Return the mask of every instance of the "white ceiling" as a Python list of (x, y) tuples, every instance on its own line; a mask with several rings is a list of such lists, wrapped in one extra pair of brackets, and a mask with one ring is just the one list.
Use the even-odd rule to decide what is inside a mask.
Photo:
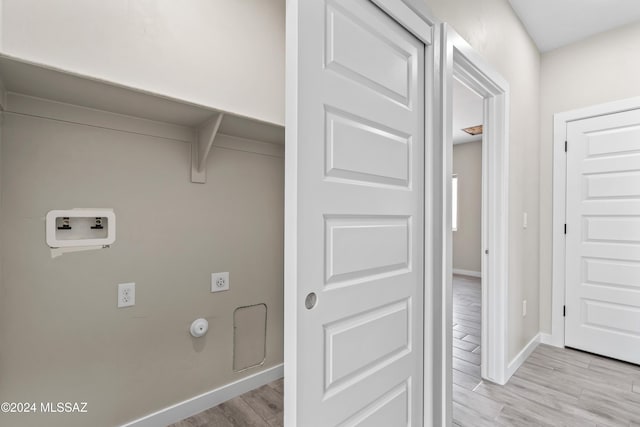
[(512, 6), (541, 52), (546, 52), (583, 39), (595, 34), (616, 28), (634, 22), (640, 21), (640, 0), (509, 0)]
[(483, 124), (483, 102), (482, 98), (458, 81), (454, 79), (453, 94), (453, 143), (457, 144), (479, 140), (483, 137), (481, 135), (471, 136), (460, 129), (462, 129)]

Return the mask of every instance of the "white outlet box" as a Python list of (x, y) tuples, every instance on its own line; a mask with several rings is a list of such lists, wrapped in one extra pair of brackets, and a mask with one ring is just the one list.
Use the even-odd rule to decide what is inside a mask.
[(525, 317), (526, 317), (527, 313), (527, 300), (523, 300), (522, 305), (522, 316)]
[(127, 307), (135, 305), (135, 283), (125, 283), (121, 284), (118, 284), (118, 300), (117, 307), (120, 308)]
[(116, 221), (115, 214), (112, 209), (81, 209), (77, 208), (68, 210), (53, 210), (48, 212), (46, 216), (46, 240), (48, 245), (52, 248), (57, 248), (91, 246), (109, 246), (115, 242), (116, 234)]
[(229, 272), (222, 272), (220, 273), (212, 273), (211, 278), (211, 292), (217, 292), (229, 290)]

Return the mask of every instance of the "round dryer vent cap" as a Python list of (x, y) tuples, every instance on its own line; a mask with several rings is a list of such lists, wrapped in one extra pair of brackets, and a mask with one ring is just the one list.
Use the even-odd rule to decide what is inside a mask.
[(205, 318), (200, 318), (193, 321), (190, 328), (190, 332), (193, 337), (198, 338), (203, 336), (207, 333), (208, 329), (208, 322)]

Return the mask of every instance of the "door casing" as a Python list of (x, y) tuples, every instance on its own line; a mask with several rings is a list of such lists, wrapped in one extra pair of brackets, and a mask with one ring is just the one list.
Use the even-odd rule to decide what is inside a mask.
[(600, 104), (584, 108), (554, 114), (553, 155), (553, 222), (552, 231), (553, 235), (552, 244), (552, 325), (551, 336), (547, 343), (557, 347), (565, 347), (565, 319), (563, 313), (565, 302), (565, 281), (566, 273), (565, 258), (566, 260), (564, 225), (566, 221), (566, 176), (567, 172), (565, 146), (567, 125), (569, 122), (636, 109), (640, 109), (640, 96), (627, 99)]
[(484, 99), (484, 123), (482, 165), (482, 292), (481, 373), (482, 377), (498, 384), (505, 384), (512, 373), (508, 366), (507, 327), (508, 277), (508, 244), (509, 200), (508, 175), (509, 145), (508, 138), (509, 84), (465, 40), (446, 24), (441, 24), (441, 44), (439, 110), (442, 114), (439, 129), (443, 132), (438, 140), (443, 141), (441, 163), (442, 173), (439, 180), (441, 187), (442, 225), (441, 247), (443, 276), (435, 283), (442, 283), (435, 290), (434, 300), (440, 301), (443, 308), (440, 320), (434, 323), (439, 327), (441, 354), (435, 359), (441, 363), (440, 370), (442, 377), (438, 382), (441, 386), (440, 395), (445, 397), (441, 402), (442, 425), (450, 425), (452, 418), (452, 256), (451, 203), (452, 148), (453, 84), (456, 78)]

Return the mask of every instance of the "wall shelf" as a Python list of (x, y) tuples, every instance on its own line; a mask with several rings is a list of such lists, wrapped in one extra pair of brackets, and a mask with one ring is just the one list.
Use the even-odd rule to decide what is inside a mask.
[[(188, 132), (177, 132), (172, 138), (192, 144), (191, 182), (202, 183), (206, 182), (206, 162), (219, 135), (230, 136), (237, 140), (239, 147), (245, 147), (252, 141), (262, 145), (267, 144), (276, 146), (260, 150), (266, 152), (284, 152), (284, 125), (261, 121), (234, 113), (213, 108), (118, 84), (5, 55), (0, 55), (0, 109), (11, 112), (19, 107), (15, 101), (12, 105), (12, 93), (94, 110), (146, 120), (188, 129)], [(225, 148), (232, 148), (227, 140)]]

